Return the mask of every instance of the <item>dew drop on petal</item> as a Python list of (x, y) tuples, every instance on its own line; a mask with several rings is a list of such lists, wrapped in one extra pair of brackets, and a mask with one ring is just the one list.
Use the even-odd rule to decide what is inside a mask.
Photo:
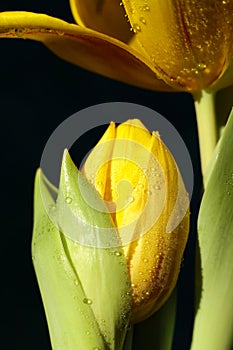
[(143, 7), (142, 5), (142, 10), (146, 12), (146, 11), (150, 11), (150, 7), (148, 5), (144, 5)]
[(130, 196), (129, 199), (129, 203), (135, 202), (133, 201), (135, 200), (133, 196)]
[(22, 28), (15, 28), (14, 32), (16, 36), (20, 38), (21, 37), (23, 37), (24, 31)]
[(141, 23), (146, 24), (146, 19), (144, 17), (140, 17), (139, 19)]
[(200, 72), (201, 71), (205, 70), (207, 66), (206, 65), (205, 63), (199, 63), (197, 64), (197, 68)]
[(135, 23), (134, 25), (133, 23), (131, 30), (132, 28), (132, 30), (135, 34), (139, 32), (141, 32), (141, 28), (139, 24)]

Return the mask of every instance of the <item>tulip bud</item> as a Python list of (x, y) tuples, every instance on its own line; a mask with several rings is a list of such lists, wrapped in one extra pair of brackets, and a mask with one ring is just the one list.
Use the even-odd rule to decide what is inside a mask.
[(189, 228), (189, 200), (180, 174), (172, 155), (161, 140), (158, 132), (150, 133), (139, 120), (130, 120), (116, 127), (112, 122), (105, 134), (90, 154), (84, 165), (83, 172), (88, 179), (92, 181), (107, 205), (119, 234), (127, 262), (132, 288), (132, 308), (131, 323), (137, 323), (150, 316), (163, 305), (170, 295), (176, 283), (184, 250), (187, 240)]
[(53, 349), (122, 349), (128, 323), (137, 323), (148, 317), (164, 304), (173, 290), (177, 279), (189, 229), (189, 200), (180, 173), (172, 156), (161, 140), (158, 132), (151, 133), (137, 120), (129, 120), (116, 128), (113, 122), (87, 159), (81, 173), (75, 167), (66, 150), (63, 159), (58, 192), (39, 171), (36, 176), (35, 191), (35, 215), (32, 248), (33, 260), (45, 308)]

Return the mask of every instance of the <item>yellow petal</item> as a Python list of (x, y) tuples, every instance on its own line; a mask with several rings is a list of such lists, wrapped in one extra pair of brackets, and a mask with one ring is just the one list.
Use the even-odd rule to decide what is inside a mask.
[(126, 19), (124, 10), (123, 6), (120, 6), (120, 1), (110, 0), (70, 0), (70, 4), (73, 15), (78, 24), (108, 35), (115, 38), (120, 40), (126, 43), (129, 41), (133, 34), (130, 30), (130, 26)]
[(81, 67), (117, 80), (145, 88), (168, 91), (173, 90), (161, 80), (157, 78), (155, 73), (147, 65), (147, 61), (141, 56), (135, 52), (125, 44), (115, 39), (86, 28), (81, 27), (73, 24), (69, 24), (61, 20), (46, 15), (23, 12), (4, 12), (0, 14), (0, 38), (18, 38), (31, 39), (42, 42), (52, 51), (57, 55), (67, 61)]
[[(114, 220), (118, 228), (125, 226), (136, 219), (138, 215), (138, 210), (143, 210), (146, 199), (144, 191), (138, 191), (136, 198), (133, 198), (133, 190), (138, 184), (140, 178), (144, 178), (143, 171), (146, 167), (150, 156), (144, 145), (150, 145), (151, 135), (138, 120), (134, 120), (121, 124), (116, 129), (114, 123), (111, 123), (108, 129), (97, 145), (91, 153), (86, 161), (83, 169), (85, 174), (89, 180), (95, 178), (95, 185), (102, 197), (107, 201)], [(137, 164), (137, 159), (141, 156), (139, 164)], [(133, 161), (133, 154), (135, 158)]]
[[(153, 213), (158, 206), (162, 206), (160, 214), (157, 220), (151, 228), (137, 240), (129, 245), (124, 247), (126, 257), (129, 262), (133, 293), (133, 311), (131, 319), (133, 323), (140, 322), (150, 316), (164, 304), (170, 295), (175, 286), (180, 269), (180, 266), (189, 231), (189, 220), (188, 197), (182, 180), (174, 160), (157, 133), (154, 133), (151, 141), (151, 151), (155, 156), (164, 173), (163, 178), (159, 172), (160, 177), (159, 184), (154, 190), (152, 187), (152, 203), (145, 212), (145, 220), (154, 215)], [(160, 203), (161, 198), (164, 195), (158, 192), (165, 191), (164, 200)], [(153, 199), (153, 190), (155, 194)]]
[(233, 85), (233, 53), (229, 64), (227, 68), (224, 72), (224, 73), (218, 80), (213, 83), (208, 90), (210, 92), (215, 92), (227, 87)]
[(160, 1), (148, 0), (144, 4), (135, 0), (123, 0), (125, 8), (130, 20), (132, 27), (136, 33), (137, 40), (141, 46), (141, 53), (151, 61), (159, 72), (160, 69), (162, 78), (169, 83), (170, 79), (174, 79), (176, 82), (188, 87), (190, 91), (195, 91), (211, 86), (227, 67), (232, 52), (233, 36), (233, 1), (215, 1), (209, 0), (205, 1), (199, 0), (195, 1), (191, 0), (166, 0)]
[(181, 261), (187, 238), (189, 227), (189, 205), (186, 191), (174, 159), (161, 140), (157, 132), (151, 135), (139, 120), (130, 120), (116, 127), (114, 140), (114, 124), (110, 125), (109, 129), (93, 150), (87, 159), (83, 170), (88, 179), (93, 182), (103, 199), (107, 201), (111, 213), (119, 232), (129, 269), (133, 294), (133, 309), (131, 322), (136, 323), (148, 317), (165, 302), (174, 288), (178, 275)]

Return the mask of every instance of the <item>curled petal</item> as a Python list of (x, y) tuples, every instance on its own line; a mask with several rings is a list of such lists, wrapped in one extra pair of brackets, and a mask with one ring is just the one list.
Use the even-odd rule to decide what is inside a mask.
[(86, 28), (81, 27), (73, 24), (69, 24), (61, 20), (46, 15), (23, 12), (5, 12), (0, 14), (0, 37), (32, 39), (43, 43), (58, 56), (69, 62), (99, 74), (141, 87), (151, 89), (168, 91), (173, 90), (157, 76), (155, 71), (152, 71), (143, 57), (135, 51), (123, 43), (115, 39)]
[(130, 26), (126, 19), (124, 10), (123, 6), (120, 6), (120, 2), (113, 0), (84, 0), (86, 1), (78, 0), (70, 0), (70, 4), (73, 15), (77, 23), (83, 26), (97, 31), (103, 33), (127, 43), (134, 34), (130, 31)]

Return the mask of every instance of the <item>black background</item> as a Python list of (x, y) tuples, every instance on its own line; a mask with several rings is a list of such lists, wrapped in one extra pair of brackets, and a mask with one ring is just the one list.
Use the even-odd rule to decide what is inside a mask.
[[(187, 350), (190, 339), (192, 321), (193, 285), (193, 269), (195, 226), (201, 186), (199, 156), (195, 118), (192, 98), (190, 94), (152, 92), (129, 86), (91, 73), (69, 64), (56, 57), (41, 44), (27, 40), (9, 39), (0, 39), (0, 104), (1, 126), (1, 232), (1, 282), (3, 294), (2, 299), (2, 322), (6, 339), (6, 349), (51, 349), (43, 308), (31, 261), (30, 247), (33, 221), (33, 186), (35, 171), (39, 165), (42, 152), (46, 142), (53, 130), (64, 120), (74, 113), (86, 107), (103, 102), (122, 101), (142, 104), (159, 112), (175, 126), (186, 144), (192, 158), (195, 183), (192, 205), (192, 229), (181, 272), (179, 284), (179, 308), (177, 316), (177, 325), (174, 342), (174, 349)], [(0, 11), (13, 10), (23, 10), (46, 13), (73, 23), (68, 1), (62, 0), (56, 2), (48, 1), (17, 1), (9, 0), (0, 2)], [(90, 147), (88, 139), (80, 145), (87, 151)], [(138, 345), (138, 349), (144, 348)]]

